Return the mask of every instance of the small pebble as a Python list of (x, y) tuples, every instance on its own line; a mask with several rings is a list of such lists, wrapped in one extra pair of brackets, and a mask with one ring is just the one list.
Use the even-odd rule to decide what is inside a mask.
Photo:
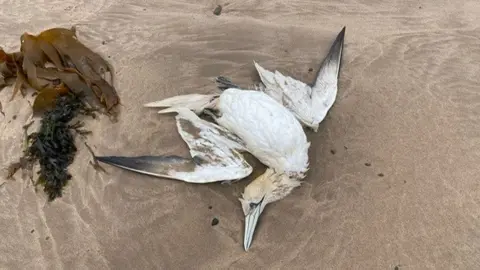
[(330, 149), (331, 154), (334, 155), (336, 154), (336, 152), (333, 148), (331, 151)]
[(45, 239), (45, 240), (49, 240), (50, 238), (48, 235)]
[(212, 206), (208, 206), (208, 209), (212, 209), (213, 207)]
[(33, 229), (29, 232), (33, 233), (35, 230)]
[(313, 68), (309, 68), (308, 71), (308, 72), (312, 72), (313, 70)]
[(106, 41), (102, 41), (102, 45), (105, 45), (106, 43)]
[(18, 115), (15, 115), (11, 118), (14, 120), (16, 120), (17, 116)]
[(219, 16), (221, 14), (222, 10), (222, 6), (220, 5), (219, 5), (214, 9), (213, 14)]
[(383, 177), (385, 175), (383, 173), (379, 173), (378, 175), (379, 177)]
[(215, 226), (219, 224), (219, 220), (217, 218), (213, 218), (212, 222), (211, 223), (212, 226)]
[(367, 163), (369, 162), (365, 163), (365, 166), (370, 167), (371, 165), (371, 163)]

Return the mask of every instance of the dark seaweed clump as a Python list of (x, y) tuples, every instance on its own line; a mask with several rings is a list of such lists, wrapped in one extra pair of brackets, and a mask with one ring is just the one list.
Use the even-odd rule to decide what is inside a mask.
[(78, 96), (70, 94), (69, 95), (61, 96), (57, 98), (54, 108), (46, 111), (41, 121), (41, 126), (38, 132), (32, 134), (28, 137), (32, 142), (27, 151), (27, 155), (32, 162), (39, 161), (40, 166), (39, 177), (37, 183), (43, 186), (50, 202), (59, 197), (61, 197), (63, 188), (72, 177), (68, 172), (67, 168), (73, 161), (77, 150), (71, 128), (73, 127), (68, 124), (77, 114), (82, 109), (84, 109), (84, 105)]

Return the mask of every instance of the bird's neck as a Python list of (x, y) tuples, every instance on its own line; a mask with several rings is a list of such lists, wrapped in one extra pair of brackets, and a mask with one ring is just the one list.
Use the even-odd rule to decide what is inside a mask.
[(301, 185), (300, 179), (304, 177), (298, 177), (294, 175), (287, 173), (281, 172), (283, 173), (278, 173), (269, 168), (270, 172), (270, 176), (264, 180), (268, 181), (267, 185), (270, 185), (271, 192), (273, 196), (268, 200), (271, 202), (281, 199), (290, 194), (293, 189)]
[(308, 150), (311, 142), (307, 142), (305, 138), (305, 143), (298, 144), (288, 157), (287, 159), (283, 159), (280, 165), (274, 168), (277, 170), (277, 172), (279, 168), (283, 173), (287, 174), (290, 178), (295, 179), (301, 180), (305, 177), (309, 167), (309, 163)]

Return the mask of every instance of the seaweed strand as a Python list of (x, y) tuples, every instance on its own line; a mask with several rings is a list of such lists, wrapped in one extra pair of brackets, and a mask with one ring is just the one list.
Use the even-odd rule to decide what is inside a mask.
[(62, 191), (72, 177), (66, 168), (73, 162), (77, 150), (72, 132), (69, 123), (77, 114), (83, 108), (83, 104), (77, 95), (69, 94), (57, 98), (56, 103), (53, 109), (47, 111), (41, 121), (41, 126), (38, 132), (31, 134), (32, 143), (28, 149), (27, 154), (31, 160), (38, 160), (40, 165), (39, 177), (36, 184), (41, 184), (50, 201), (62, 196)]

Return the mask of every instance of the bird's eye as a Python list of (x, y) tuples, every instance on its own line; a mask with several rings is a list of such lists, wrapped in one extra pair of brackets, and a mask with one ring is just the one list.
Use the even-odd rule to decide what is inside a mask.
[(250, 202), (249, 206), (250, 208), (254, 208), (261, 204), (265, 198), (265, 195), (258, 203), (252, 202)]

